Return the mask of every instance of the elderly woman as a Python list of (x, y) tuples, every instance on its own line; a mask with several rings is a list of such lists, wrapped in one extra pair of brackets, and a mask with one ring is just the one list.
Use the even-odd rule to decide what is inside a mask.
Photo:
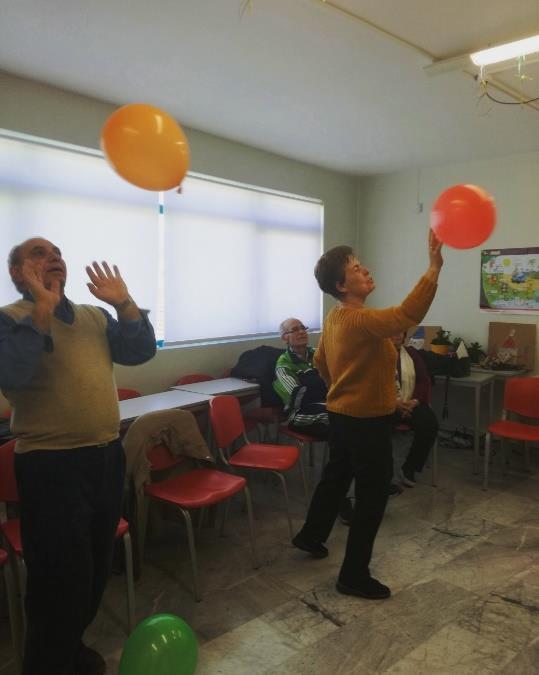
[(314, 362), (328, 386), (327, 407), (330, 425), (330, 457), (312, 499), (305, 524), (293, 540), (295, 546), (319, 558), (327, 556), (328, 551), (324, 544), (331, 531), (342, 500), (354, 478), (356, 503), (346, 546), (346, 551), (337, 582), (337, 589), (340, 593), (374, 599), (390, 597), (390, 589), (371, 576), (369, 567), (375, 538), (385, 510), (392, 473), (392, 429), (397, 397), (395, 384), (396, 350), (389, 338), (421, 322), (428, 310), (436, 292), (438, 278), (443, 262), (440, 243), (431, 231), (429, 237), (429, 267), (400, 306), (383, 309), (365, 308), (365, 301), (376, 286), (369, 270), (355, 257), (351, 248), (339, 246), (328, 251), (319, 260), (315, 268), (315, 276), (321, 289), (339, 300), (340, 304), (332, 309), (326, 318)]
[(431, 380), (424, 362), (417, 350), (404, 344), (406, 332), (390, 337), (398, 353), (397, 361), (396, 382), (397, 397), (394, 424), (406, 424), (413, 431), (413, 440), (407, 456), (400, 473), (400, 479), (405, 486), (412, 488), (415, 484), (415, 472), (421, 472), (435, 441), (438, 429), (438, 421), (429, 404), (431, 395)]

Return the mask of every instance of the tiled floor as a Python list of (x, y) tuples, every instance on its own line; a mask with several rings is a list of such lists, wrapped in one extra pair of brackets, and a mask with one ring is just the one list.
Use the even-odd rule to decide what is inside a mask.
[[(368, 601), (337, 594), (334, 585), (348, 529), (338, 522), (329, 541), (330, 557), (315, 561), (290, 545), (279, 485), (254, 481), (253, 491), (261, 568), (252, 570), (245, 517), (240, 500), (232, 506), (225, 538), (212, 528), (204, 528), (198, 547), (203, 601), (197, 604), (192, 600), (186, 543), (181, 526), (167, 522), (147, 545), (147, 560), (136, 590), (138, 619), (163, 611), (180, 615), (194, 628), (200, 643), (198, 675), (312, 674), (317, 675), (359, 673), (486, 675), (492, 673), (527, 675), (539, 672), (539, 477), (522, 472), (517, 456), (509, 476), (502, 478), (496, 457), (490, 491), (482, 492), (478, 478), (471, 475), (471, 450), (441, 448), (439, 488), (429, 486), (430, 471), (425, 471), (423, 482), (390, 501), (377, 541), (371, 571), (393, 589), (391, 600)], [(124, 640), (125, 600), (123, 576), (112, 577), (99, 615), (86, 638), (107, 657), (110, 675), (116, 674)], [(0, 631), (0, 674), (15, 674), (7, 628)], [(298, 475), (290, 476), (295, 528), (301, 525), (305, 507)], [(535, 450), (535, 467), (539, 458), (539, 451)], [(396, 447), (397, 458), (404, 448)]]

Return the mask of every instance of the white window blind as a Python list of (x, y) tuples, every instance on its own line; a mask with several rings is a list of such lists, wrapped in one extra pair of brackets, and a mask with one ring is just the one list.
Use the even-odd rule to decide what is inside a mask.
[[(77, 303), (97, 303), (87, 288), (85, 266), (93, 260), (105, 260), (118, 265), (137, 304), (150, 310), (157, 336), (169, 344), (271, 333), (275, 333), (282, 319), (295, 315), (312, 328), (320, 328), (321, 296), (313, 275), (313, 267), (321, 252), (323, 205), (318, 201), (277, 193), (192, 174), (183, 181), (181, 195), (172, 191), (164, 194), (164, 213), (159, 214), (158, 194), (133, 187), (118, 177), (97, 153), (74, 152), (62, 148), (0, 137), (0, 209), (5, 257), (12, 246), (32, 236), (43, 236), (61, 247), (68, 269), (67, 296)], [(0, 272), (0, 305), (14, 301), (18, 296), (6, 272)]]

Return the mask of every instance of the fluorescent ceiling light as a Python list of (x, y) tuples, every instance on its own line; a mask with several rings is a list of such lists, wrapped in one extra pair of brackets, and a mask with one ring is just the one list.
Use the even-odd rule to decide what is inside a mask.
[(539, 34), (531, 37), (484, 50), (470, 54), (470, 58), (475, 65), (480, 67), (513, 59), (537, 52), (539, 52)]

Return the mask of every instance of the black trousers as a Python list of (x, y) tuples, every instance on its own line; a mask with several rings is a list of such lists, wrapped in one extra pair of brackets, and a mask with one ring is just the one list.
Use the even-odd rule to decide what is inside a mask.
[(348, 536), (345, 555), (339, 575), (339, 580), (346, 585), (354, 586), (370, 575), (369, 567), (375, 538), (384, 513), (388, 498), (388, 490), (392, 475), (392, 416), (372, 418), (357, 418), (329, 412), (330, 430), (330, 458), (312, 498), (306, 521), (301, 533), (305, 538), (320, 542), (326, 541), (333, 526), (343, 499), (347, 494), (351, 481), (355, 478), (355, 509)]
[(27, 591), (25, 601), (27, 628), (22, 675), (76, 675), (75, 661), (84, 631), (96, 615), (110, 571), (115, 533), (120, 516), (125, 470), (125, 455), (118, 439), (104, 446), (91, 446), (66, 450), (37, 450), (15, 456), (15, 468), (20, 501), (23, 551), (27, 570)]
[(413, 409), (410, 417), (403, 417), (396, 411), (394, 418), (394, 424), (407, 424), (413, 432), (413, 440), (406, 459), (403, 466), (409, 467), (413, 471), (421, 472), (424, 466), (426, 460), (434, 444), (439, 427), (437, 419), (432, 409), (427, 404), (420, 404)]

